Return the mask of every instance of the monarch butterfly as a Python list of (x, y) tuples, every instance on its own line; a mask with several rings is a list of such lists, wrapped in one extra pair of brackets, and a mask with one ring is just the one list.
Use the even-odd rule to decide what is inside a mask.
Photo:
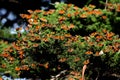
[(66, 12), (63, 10), (59, 10), (59, 14), (64, 14)]
[[(28, 23), (32, 24), (36, 25), (40, 23), (36, 20), (36, 19), (32, 19), (34, 20)], [(31, 20), (31, 19), (30, 18), (30, 20)]]
[(32, 15), (28, 14), (21, 14), (19, 15), (23, 18), (30, 19), (32, 18)]
[(68, 51), (69, 52), (73, 52), (75, 50), (73, 48), (69, 48)]
[(1, 66), (2, 68), (6, 68), (6, 64), (2, 64)]
[(95, 56), (99, 56), (99, 53), (98, 50), (95, 54)]
[(93, 14), (93, 11), (88, 11), (87, 14), (89, 15)]
[(15, 67), (16, 72), (17, 71), (20, 71), (21, 70), (20, 67)]
[(29, 69), (28, 65), (22, 65), (20, 68), (20, 70), (29, 70)]
[(41, 21), (46, 22), (47, 22), (47, 19), (43, 18), (40, 18)]
[(48, 14), (52, 14), (56, 11), (54, 9), (50, 9), (48, 12)]
[(22, 35), (20, 34), (22, 33), (19, 33), (17, 35), (19, 39)]
[(67, 15), (68, 18), (72, 17), (72, 16), (69, 12)]
[(73, 9), (77, 10), (80, 9), (76, 6), (74, 6)]
[(29, 29), (29, 27), (26, 27), (25, 30), (28, 31)]
[(75, 14), (74, 15), (76, 16), (80, 14), (81, 13), (77, 11), (73, 13)]
[(66, 20), (66, 17), (62, 17), (64, 16), (61, 17), (57, 20), (62, 21)]
[(33, 47), (38, 47), (40, 45), (36, 43), (37, 44), (33, 44)]
[(64, 58), (61, 58), (60, 57), (59, 62), (64, 62), (68, 59)]
[(0, 76), (0, 80), (4, 80), (1, 78)]
[(61, 29), (65, 30), (69, 30), (69, 29), (66, 25), (63, 25), (62, 24)]
[(67, 37), (71, 37), (73, 35), (69, 34), (65, 34), (64, 36)]
[(7, 53), (0, 54), (4, 57), (6, 57), (11, 56)]
[(94, 52), (88, 51), (84, 53), (87, 54), (89, 55), (93, 53)]
[(71, 4), (67, 4), (68, 7), (71, 7), (73, 5)]
[(97, 6), (90, 4), (89, 5), (90, 8), (95, 8)]
[(49, 41), (48, 38), (42, 38), (42, 41), (47, 42)]
[(94, 15), (101, 15), (102, 13), (99, 9), (95, 9), (93, 12)]
[(68, 80), (74, 80), (74, 78), (70, 77), (69, 76)]
[(107, 30), (105, 29), (101, 30), (104, 32), (102, 33), (107, 33)]
[(106, 16), (102, 16), (102, 19), (106, 19), (108, 17)]
[(37, 9), (33, 12), (39, 13), (43, 11), (42, 10)]
[(96, 36), (96, 41), (98, 42), (104, 37), (100, 35), (101, 36)]
[(8, 57), (9, 60), (12, 61), (14, 60), (14, 57)]
[(46, 62), (44, 65), (44, 66), (47, 70), (49, 67), (49, 62)]
[(72, 24), (70, 24), (69, 27), (70, 29), (76, 27)]
[(106, 6), (109, 7), (107, 8), (111, 10), (115, 8), (115, 6), (111, 3), (107, 3)]
[(13, 49), (12, 49), (7, 50), (11, 53), (12, 51), (13, 53)]
[(20, 28), (16, 28), (16, 31), (18, 31), (22, 30), (22, 27), (18, 27)]
[(24, 55), (19, 55), (19, 58), (22, 59), (23, 59)]
[(20, 50), (21, 50), (23, 49), (19, 46), (13, 46), (15, 49), (19, 51)]
[(87, 11), (90, 9), (87, 7), (83, 7), (82, 10)]
[(60, 36), (53, 36), (53, 39), (60, 39)]
[(120, 4), (118, 4), (117, 7), (116, 11), (119, 12), (120, 12)]
[(89, 59), (88, 59), (84, 61), (83, 64), (86, 65), (90, 63)]
[(32, 41), (35, 41), (35, 38), (33, 37), (28, 38)]
[(36, 40), (40, 40), (40, 36), (36, 36), (35, 39)]
[(40, 26), (36, 26), (35, 29), (40, 29)]
[(78, 57), (77, 56), (74, 60), (74, 62), (76, 62), (80, 61), (80, 58)]
[(82, 14), (81, 13), (80, 18), (87, 18), (87, 14)]
[(31, 14), (35, 11), (32, 10), (26, 10)]
[(98, 32), (93, 32), (93, 34), (92, 32), (90, 36), (95, 36), (99, 34)]
[(32, 68), (36, 68), (36, 64), (32, 63), (31, 66)]
[(24, 53), (21, 49), (18, 53), (18, 54), (23, 55)]
[(114, 33), (110, 32), (109, 31), (106, 35), (106, 37), (111, 37), (115, 35)]

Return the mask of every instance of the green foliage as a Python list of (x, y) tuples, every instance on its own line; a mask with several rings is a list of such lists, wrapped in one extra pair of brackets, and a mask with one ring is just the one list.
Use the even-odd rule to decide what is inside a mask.
[[(0, 58), (1, 59), (0, 70), (5, 73), (6, 71), (12, 75), (13, 77), (17, 77), (24, 76), (27, 72), (27, 75), (31, 75), (34, 77), (44, 77), (41, 74), (47, 75), (43, 78), (50, 78), (50, 75), (54, 75), (58, 72), (66, 69), (69, 70), (81, 72), (83, 66), (86, 65), (88, 66), (88, 75), (85, 76), (90, 76), (91, 72), (94, 68), (101, 74), (105, 72), (101, 66), (107, 66), (112, 71), (117, 71), (120, 66), (118, 61), (120, 52), (119, 48), (120, 46), (120, 40), (119, 36), (112, 32), (110, 31), (113, 30), (113, 26), (115, 18), (114, 17), (116, 16), (118, 22), (119, 22), (119, 17), (117, 17), (117, 15), (112, 15), (115, 13), (114, 12), (107, 10), (97, 9), (96, 10), (94, 5), (84, 6), (86, 7), (80, 8), (79, 8), (71, 4), (58, 3), (60, 4), (55, 4), (55, 9), (54, 9), (47, 11), (39, 10), (31, 11), (33, 10), (29, 10), (27, 11), (31, 14), (21, 14), (21, 17), (27, 19), (29, 23), (27, 28), (25, 29), (29, 32), (22, 33), (24, 34), (19, 33), (20, 27), (18, 30), (17, 41), (15, 42), (10, 43), (8, 47), (6, 48), (1, 49)], [(116, 70), (111, 68), (116, 67)], [(101, 63), (103, 64), (99, 64), (98, 61)], [(113, 21), (112, 23), (110, 22)]]
[(118, 0), (111, 0), (108, 2), (115, 3), (120, 3), (120, 1)]
[(10, 34), (10, 29), (8, 28), (2, 28), (4, 29), (0, 29), (0, 40), (8, 41), (9, 42), (13, 42), (17, 39), (16, 34)]

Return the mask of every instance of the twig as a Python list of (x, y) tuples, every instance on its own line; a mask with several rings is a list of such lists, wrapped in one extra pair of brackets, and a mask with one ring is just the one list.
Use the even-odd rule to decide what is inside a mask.
[(98, 80), (99, 74), (99, 72), (97, 70), (98, 74), (95, 80)]
[(87, 67), (87, 65), (84, 65), (82, 71), (82, 80), (85, 80), (85, 76), (84, 78), (85, 71)]
[(118, 74), (114, 74), (116, 73), (110, 75), (118, 78), (120, 78), (120, 75)]
[(105, 9), (106, 11), (107, 7), (108, 0), (106, 0), (105, 5)]
[(50, 76), (53, 77), (49, 80), (57, 80), (61, 75), (66, 73), (67, 70), (64, 70), (62, 71), (58, 74), (55, 76)]

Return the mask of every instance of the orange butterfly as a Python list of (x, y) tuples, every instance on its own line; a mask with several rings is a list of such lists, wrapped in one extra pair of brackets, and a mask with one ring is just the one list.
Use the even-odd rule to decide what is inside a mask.
[(73, 52), (75, 50), (73, 48), (69, 48), (68, 51), (69, 52)]
[(75, 28), (76, 27), (72, 24), (69, 25), (70, 30), (71, 28)]
[(14, 60), (14, 57), (8, 57), (9, 60), (12, 61)]
[(65, 58), (62, 58), (58, 61), (60, 62), (64, 62), (68, 59)]
[(80, 9), (76, 6), (74, 6), (73, 9), (77, 10)]
[(101, 15), (103, 13), (98, 9), (96, 9), (92, 12), (96, 15)]
[(39, 9), (35, 10), (34, 12), (39, 13), (43, 11), (41, 10), (37, 10)]
[(87, 54), (89, 55), (93, 53), (94, 52), (88, 51), (84, 53)]
[(40, 18), (41, 21), (46, 22), (47, 22), (47, 19), (43, 18)]
[(84, 11), (88, 11), (90, 9), (88, 7), (84, 7), (82, 8)]
[(65, 25), (63, 25), (62, 24), (61, 29), (68, 30), (70, 29)]
[(34, 69), (36, 66), (36, 64), (32, 63), (31, 65)]
[(2, 68), (6, 68), (6, 64), (2, 64), (1, 66)]
[(4, 80), (1, 78), (0, 76), (0, 80)]
[(21, 17), (24, 18), (28, 19), (32, 18), (32, 15), (24, 14), (20, 14)]
[(76, 62), (80, 61), (80, 58), (78, 57), (77, 56), (74, 60), (74, 62)]
[(87, 14), (82, 14), (81, 13), (80, 18), (87, 18)]
[(7, 53), (3, 53), (2, 56), (4, 57), (6, 57), (11, 56)]
[(16, 72), (17, 71), (20, 71), (20, 67), (15, 67)]
[(72, 17), (72, 16), (69, 12), (67, 15), (68, 18)]
[(66, 17), (62, 17), (64, 16), (61, 17), (57, 20), (62, 21), (66, 20)]
[(16, 28), (16, 31), (18, 31), (22, 30), (22, 27), (18, 27), (20, 28)]
[(44, 65), (44, 66), (47, 70), (49, 67), (49, 62), (46, 62)]
[(71, 37), (73, 35), (69, 34), (65, 34), (64, 36), (67, 37)]
[(64, 10), (60, 10), (59, 13), (60, 14), (64, 14), (66, 12)]
[(117, 7), (116, 11), (119, 12), (120, 12), (120, 4), (118, 4)]
[(73, 5), (71, 4), (67, 4), (68, 7), (71, 7)]
[(97, 6), (90, 4), (89, 5), (90, 8), (95, 8)]
[(28, 65), (22, 65), (20, 68), (20, 70), (29, 70), (29, 69)]
[(102, 16), (102, 19), (106, 19), (108, 17), (106, 16)]
[(75, 17), (76, 16), (80, 14), (77, 10), (76, 12), (74, 12)]
[(42, 41), (47, 42), (49, 41), (48, 38), (42, 38)]
[(33, 44), (33, 47), (38, 47), (40, 45), (36, 43), (37, 44)]
[(31, 14), (35, 11), (30, 10), (26, 10)]
[(83, 64), (86, 65), (90, 63), (89, 59), (88, 59), (84, 61)]

